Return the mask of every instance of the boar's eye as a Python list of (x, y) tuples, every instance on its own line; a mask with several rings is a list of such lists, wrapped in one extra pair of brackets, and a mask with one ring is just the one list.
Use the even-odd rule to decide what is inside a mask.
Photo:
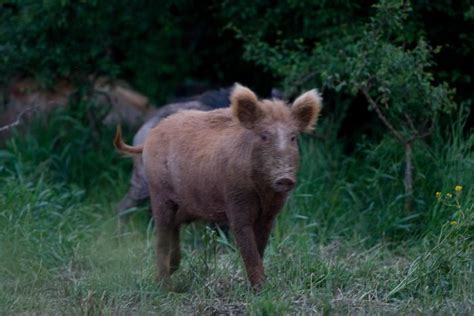
[(292, 141), (290, 142), (295, 142), (296, 140), (296, 136), (294, 135), (292, 135), (290, 139)]
[(259, 135), (262, 141), (267, 142), (270, 140), (270, 136), (268, 132), (264, 132)]

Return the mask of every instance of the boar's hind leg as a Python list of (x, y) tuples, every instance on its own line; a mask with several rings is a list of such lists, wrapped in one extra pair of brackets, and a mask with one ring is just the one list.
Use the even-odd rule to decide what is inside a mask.
[(156, 225), (157, 241), (156, 252), (157, 250), (157, 259), (158, 279), (160, 281), (168, 279), (171, 274), (171, 246), (173, 235), (173, 228), (171, 228), (166, 225)]
[(150, 190), (152, 193), (150, 197), (157, 237), (156, 251), (157, 253), (157, 260), (158, 280), (167, 283), (171, 274), (171, 256), (173, 251), (173, 265), (175, 265), (176, 256), (174, 250), (179, 240), (175, 239), (179, 233), (179, 227), (176, 227), (175, 222), (175, 216), (177, 208), (176, 204), (171, 201), (163, 199), (157, 194), (155, 194)]
[(171, 236), (171, 240), (170, 259), (170, 274), (174, 273), (179, 267), (181, 258), (180, 249), (180, 240), (179, 238), (180, 230), (179, 226), (173, 229)]
[(134, 166), (132, 177), (130, 183), (130, 187), (127, 193), (119, 203), (117, 207), (117, 214), (120, 220), (125, 221), (127, 220), (130, 214), (126, 211), (132, 208), (140, 206), (149, 196), (147, 184), (142, 170), (135, 165)]

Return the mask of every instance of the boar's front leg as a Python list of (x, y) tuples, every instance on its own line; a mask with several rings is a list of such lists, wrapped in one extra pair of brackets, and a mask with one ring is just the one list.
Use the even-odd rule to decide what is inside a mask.
[(258, 251), (254, 233), (251, 224), (243, 227), (231, 227), (236, 240), (236, 242), (242, 256), (248, 277), (251, 284), (254, 288), (259, 289), (262, 285), (264, 281), (264, 273), (263, 262)]
[(234, 208), (230, 210), (229, 219), (230, 226), (241, 254), (251, 286), (259, 290), (263, 284), (265, 278), (264, 273), (263, 262), (258, 250), (256, 239), (251, 219), (247, 214), (253, 214), (248, 212), (248, 209), (242, 212), (242, 209)]
[(273, 218), (262, 218), (258, 220), (257, 220), (255, 224), (254, 225), (254, 232), (256, 239), (258, 250), (259, 253), (263, 261), (264, 252), (273, 226)]

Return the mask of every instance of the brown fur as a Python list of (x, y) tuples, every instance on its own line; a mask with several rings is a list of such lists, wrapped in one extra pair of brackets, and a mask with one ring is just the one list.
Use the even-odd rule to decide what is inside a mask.
[[(297, 99), (291, 108), (282, 101), (270, 100), (259, 101), (250, 89), (237, 85), (232, 93), (230, 108), (204, 112), (192, 110), (180, 112), (165, 119), (152, 129), (143, 146), (143, 158), (157, 234), (158, 278), (164, 281), (178, 268), (180, 259), (179, 240), (180, 225), (197, 220), (229, 224), (243, 259), (250, 282), (254, 287), (260, 287), (264, 281), (263, 254), (275, 217), (282, 208), (295, 183), (299, 157), (298, 147), (295, 139), (298, 133), (311, 130), (318, 117), (321, 105), (321, 99), (315, 90), (307, 92)], [(138, 153), (142, 148), (125, 147), (119, 132), (116, 139), (117, 148), (122, 149), (127, 153)]]

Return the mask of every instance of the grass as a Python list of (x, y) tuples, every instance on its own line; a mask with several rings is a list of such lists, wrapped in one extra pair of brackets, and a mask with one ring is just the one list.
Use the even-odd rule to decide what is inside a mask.
[[(275, 225), (265, 257), (267, 284), (259, 294), (248, 288), (240, 258), (231, 239), (205, 225), (191, 224), (183, 230), (183, 265), (173, 277), (174, 291), (164, 291), (154, 281), (154, 232), (145, 208), (136, 212), (126, 229), (118, 229), (114, 211), (115, 204), (126, 190), (131, 164), (114, 153), (111, 143), (113, 130), (104, 129), (97, 133), (92, 132), (84, 118), (78, 112), (58, 113), (45, 121), (37, 120), (29, 134), (15, 136), (0, 153), (0, 314), (7, 314), (239, 314), (262, 315), (285, 314), (405, 314), (421, 313), (472, 314), (474, 299), (473, 278), (474, 150), (474, 138), (462, 138), (462, 119), (457, 119), (448, 136), (434, 135), (431, 146), (419, 144), (416, 154), (416, 185), (415, 208), (410, 214), (403, 210), (403, 186), (400, 179), (402, 151), (388, 138), (376, 145), (364, 144), (349, 158), (335, 142), (302, 141), (302, 165), (298, 187)], [(454, 192), (454, 185), (464, 185), (461, 193)], [(434, 198), (437, 191), (442, 192), (442, 199)]]

